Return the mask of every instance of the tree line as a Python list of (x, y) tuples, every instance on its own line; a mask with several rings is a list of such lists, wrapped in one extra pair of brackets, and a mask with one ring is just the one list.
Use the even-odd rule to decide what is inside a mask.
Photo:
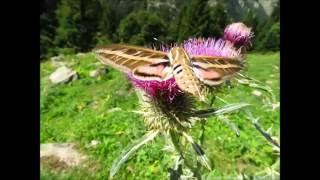
[[(98, 45), (113, 43), (127, 43), (135, 45), (155, 45), (160, 44), (154, 38), (166, 44), (179, 43), (190, 37), (221, 37), (224, 29), (228, 24), (234, 22), (234, 18), (229, 15), (222, 0), (217, 0), (214, 6), (208, 6), (208, 0), (190, 0), (188, 1), (176, 0), (174, 6), (163, 5), (151, 6), (150, 0), (48, 0), (43, 2), (40, 7), (40, 60), (59, 54), (70, 54), (78, 52), (86, 52)], [(254, 11), (248, 11), (240, 20), (251, 27), (254, 33), (253, 43), (254, 45), (252, 50), (259, 51), (278, 51), (280, 47), (280, 29), (279, 2), (268, 20), (264, 21), (259, 21), (257, 16)]]

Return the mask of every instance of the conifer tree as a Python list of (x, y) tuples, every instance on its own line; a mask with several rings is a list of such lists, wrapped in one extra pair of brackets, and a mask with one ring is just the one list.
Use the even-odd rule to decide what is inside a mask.
[(161, 39), (165, 38), (166, 31), (166, 27), (164, 21), (155, 14), (151, 13), (147, 11), (137, 11), (139, 12), (134, 12), (130, 14), (121, 21), (118, 30), (117, 30), (120, 41), (125, 43), (129, 43), (137, 45), (149, 45), (153, 43), (154, 41), (154, 37)]
[(218, 1), (211, 9), (208, 4), (208, 0), (192, 0), (188, 6), (185, 12), (180, 12), (185, 14), (182, 19), (178, 40), (180, 42), (190, 37), (202, 37), (217, 36), (221, 36), (225, 27), (229, 23), (229, 18), (225, 9), (224, 5), (222, 1)]
[(55, 15), (56, 3), (54, 2), (49, 3), (46, 1), (41, 1), (40, 6), (40, 60), (42, 60), (46, 58), (55, 54), (54, 48), (56, 47), (54, 45), (55, 29), (57, 25), (57, 21)]
[(57, 37), (55, 40), (56, 45), (61, 48), (72, 48), (78, 51), (85, 51), (89, 50), (94, 46), (96, 42), (95, 35), (98, 29), (100, 17), (101, 10), (101, 6), (97, 0), (62, 0), (57, 10), (57, 17), (59, 24), (57, 31)]
[(272, 13), (267, 22), (261, 23), (261, 26), (260, 31), (257, 37), (255, 38), (256, 50), (263, 51), (270, 50), (275, 51), (280, 49), (280, 12), (279, 1), (274, 8)]
[(277, 22), (271, 26), (271, 27), (267, 32), (265, 36), (262, 40), (260, 45), (259, 50), (267, 50), (276, 51), (280, 50), (280, 23), (278, 22)]

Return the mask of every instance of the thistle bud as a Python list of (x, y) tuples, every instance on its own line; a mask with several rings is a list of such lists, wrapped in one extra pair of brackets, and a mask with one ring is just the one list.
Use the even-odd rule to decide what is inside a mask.
[(224, 36), (223, 38), (227, 41), (231, 42), (232, 43), (238, 48), (242, 47), (242, 46), (246, 47), (246, 46), (250, 45), (250, 41), (253, 36), (253, 33), (251, 32), (251, 28), (248, 27), (244, 24), (240, 22), (236, 23), (233, 23), (227, 26), (224, 31)]

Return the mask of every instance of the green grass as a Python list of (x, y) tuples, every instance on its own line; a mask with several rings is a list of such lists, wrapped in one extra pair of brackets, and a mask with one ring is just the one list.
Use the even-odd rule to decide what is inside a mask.
[[(41, 63), (41, 127), (40, 132), (41, 143), (62, 142), (75, 142), (79, 150), (89, 157), (89, 167), (75, 168), (62, 171), (55, 171), (46, 166), (41, 166), (41, 179), (107, 179), (112, 161), (119, 156), (123, 149), (129, 145), (134, 140), (142, 136), (147, 131), (141, 117), (131, 111), (137, 108), (138, 100), (132, 87), (123, 74), (110, 68), (105, 75), (98, 78), (89, 78), (89, 72), (101, 66), (91, 53), (83, 56), (70, 55), (65, 57), (67, 63), (80, 74), (80, 79), (65, 85), (51, 85), (47, 77), (55, 70), (49, 61)], [(244, 168), (244, 172), (250, 175), (263, 170), (275, 163), (277, 156), (272, 154), (272, 148), (245, 117), (242, 112), (229, 116), (230, 120), (239, 126), (241, 137), (236, 137), (234, 133), (223, 123), (213, 118), (208, 119), (205, 137), (204, 148), (208, 156), (212, 161), (215, 169), (211, 172), (203, 171), (208, 178), (234, 176), (239, 174), (239, 168)], [(158, 138), (153, 142), (146, 145), (135, 154), (119, 171), (115, 179), (166, 179), (167, 169), (172, 163), (169, 155), (161, 150), (164, 144), (163, 139)], [(254, 89), (246, 86), (236, 84), (233, 88), (226, 88), (217, 95), (230, 103), (246, 102), (253, 104), (252, 111), (255, 116), (260, 118), (261, 125), (266, 129), (272, 126), (271, 134), (276, 137), (280, 136), (279, 108), (272, 112), (269, 107), (263, 107), (262, 96), (258, 97), (251, 94)], [(247, 58), (248, 68), (246, 74), (269, 85), (272, 89), (276, 96), (276, 100), (279, 101), (279, 53), (270, 53), (268, 54), (249, 54)], [(97, 140), (101, 143), (95, 148), (85, 148), (93, 140)], [(223, 102), (216, 100), (215, 106), (222, 106)], [(108, 111), (113, 108), (122, 108), (118, 111)]]

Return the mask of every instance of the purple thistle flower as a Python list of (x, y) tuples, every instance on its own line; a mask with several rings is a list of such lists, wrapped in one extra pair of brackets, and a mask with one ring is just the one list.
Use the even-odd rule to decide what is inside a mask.
[[(232, 57), (230, 58), (242, 56), (242, 52), (240, 47), (245, 46), (249, 43), (252, 36), (251, 28), (248, 27), (242, 23), (234, 23), (227, 26), (224, 33), (224, 38), (214, 39), (216, 38), (191, 38), (184, 41), (181, 45), (190, 56), (209, 56)], [(149, 80), (140, 80), (133, 77), (130, 73), (129, 77), (135, 87), (143, 90), (149, 95), (153, 98), (158, 96), (160, 94), (164, 96), (170, 102), (172, 102), (176, 96), (183, 93), (176, 83), (174, 78), (169, 79), (165, 81)], [(178, 46), (178, 44), (173, 44), (167, 45), (161, 44), (160, 50), (164, 52), (169, 52), (172, 47)]]
[(233, 47), (233, 44), (229, 42), (222, 39), (218, 39), (210, 38), (207, 39), (200, 38), (196, 39), (189, 39), (185, 41), (184, 40), (183, 47), (190, 56), (200, 55), (201, 56), (213, 56), (232, 57), (237, 57), (241, 54)]
[[(186, 51), (190, 56), (197, 56), (195, 55), (204, 56), (212, 56), (233, 57), (237, 57), (241, 56), (240, 51), (236, 50), (231, 42), (222, 39), (206, 38), (208, 39), (200, 38), (190, 38), (182, 43), (181, 45)], [(161, 93), (161, 96), (165, 98), (171, 103), (175, 97), (183, 93), (183, 92), (178, 86), (174, 78), (171, 78), (165, 81), (149, 80), (141, 80), (137, 79), (131, 74), (129, 74), (129, 77), (135, 87), (143, 90), (149, 95), (153, 98), (158, 97)], [(162, 45), (159, 49), (164, 52), (170, 52), (171, 48), (177, 46), (177, 44), (172, 44), (170, 45)]]
[(170, 78), (170, 79), (164, 81), (150, 80), (140, 80), (136, 78), (131, 74), (128, 74), (129, 78), (135, 87), (145, 91), (151, 98), (159, 97), (160, 96), (165, 97), (167, 101), (171, 103), (177, 95), (182, 94), (183, 92), (178, 86), (174, 78)]
[(233, 23), (227, 26), (224, 31), (224, 39), (231, 42), (232, 43), (237, 47), (246, 46), (250, 44), (250, 40), (253, 36), (253, 33), (251, 32), (251, 28), (248, 27), (244, 24), (240, 22), (236, 23)]
[[(232, 43), (223, 39), (219, 39), (209, 38), (206, 39), (202, 38), (191, 38), (189, 39), (184, 41), (181, 45), (190, 56), (198, 56), (196, 55), (203, 56), (215, 56), (232, 57), (236, 57), (240, 56), (240, 51), (237, 51)], [(170, 51), (172, 47), (176, 46), (178, 45), (174, 44), (173, 46), (171, 45), (167, 46), (163, 45), (162, 44), (161, 51), (168, 52)]]

